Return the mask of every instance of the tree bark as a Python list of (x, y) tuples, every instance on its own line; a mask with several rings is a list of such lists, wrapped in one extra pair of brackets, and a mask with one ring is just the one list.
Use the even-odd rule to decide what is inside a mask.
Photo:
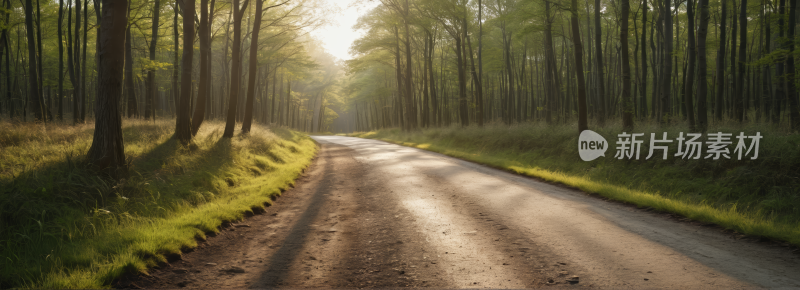
[(25, 22), (28, 45), (28, 81), (29, 89), (28, 96), (30, 109), (34, 112), (34, 117), (36, 121), (44, 121), (42, 98), (39, 91), (37, 65), (37, 56), (34, 32), (35, 30), (33, 22), (33, 5), (31, 0), (26, 0), (25, 7)]
[(694, 132), (696, 129), (694, 110), (693, 97), (694, 75), (696, 63), (695, 23), (694, 22), (694, 0), (688, 0), (687, 3), (688, 31), (688, 39), (687, 50), (688, 54), (687, 67), (685, 77), (686, 80), (684, 89), (686, 114), (690, 131)]
[(699, 131), (704, 132), (707, 130), (708, 123), (707, 112), (707, 63), (706, 46), (707, 30), (709, 18), (709, 0), (699, 0), (699, 7), (700, 11), (697, 32), (697, 92), (698, 118), (697, 123)]
[(38, 59), (37, 64), (38, 68), (37, 69), (39, 81), (38, 84), (38, 92), (41, 97), (40, 101), (42, 102), (41, 105), (43, 114), (43, 118), (46, 122), (52, 120), (52, 114), (50, 110), (50, 105), (49, 101), (50, 97), (45, 98), (43, 84), (44, 84), (43, 69), (43, 54), (41, 28), (41, 17), (40, 0), (36, 0), (36, 16), (37, 58)]
[(200, 59), (199, 63), (200, 67), (199, 86), (194, 114), (192, 119), (191, 134), (195, 136), (204, 120), (206, 108), (206, 100), (208, 93), (206, 84), (210, 81), (208, 78), (208, 73), (210, 64), (208, 58), (210, 51), (210, 23), (208, 7), (208, 0), (201, 0), (201, 10), (199, 27), (200, 53)]
[(553, 121), (553, 115), (556, 111), (556, 105), (555, 107), (557, 89), (555, 80), (556, 76), (555, 69), (555, 62), (554, 47), (552, 35), (552, 24), (553, 20), (550, 14), (550, 2), (545, 0), (545, 6), (546, 22), (544, 31), (545, 41), (545, 82), (546, 104), (547, 109), (545, 115), (546, 122), (551, 125)]
[(179, 7), (177, 3), (174, 4), (173, 29), (173, 50), (172, 89), (173, 101), (175, 108), (173, 112), (173, 116), (175, 116), (175, 111), (177, 111), (180, 100), (179, 77), (180, 66), (179, 55), (179, 31), (178, 27)]
[[(786, 92), (785, 90), (786, 84), (785, 65), (785, 61), (778, 61), (776, 64), (776, 74), (778, 77), (775, 88), (775, 96), (773, 104), (772, 117), (772, 122), (776, 125), (780, 123), (782, 106), (783, 105)], [(784, 41), (785, 29), (784, 25), (785, 13), (785, 0), (780, 0), (778, 5), (778, 45), (775, 49), (781, 49), (786, 46), (781, 42)]]
[(255, 82), (257, 74), (258, 62), (258, 44), (262, 18), (263, 0), (256, 0), (256, 8), (251, 37), (250, 58), (247, 96), (245, 110), (245, 116), (243, 121), (242, 130), (243, 133), (249, 133), (250, 131), (252, 122)]
[(715, 91), (716, 95), (714, 103), (715, 103), (715, 119), (721, 120), (723, 116), (724, 91), (725, 85), (724, 83), (725, 79), (725, 68), (726, 42), (725, 37), (727, 13), (727, 1), (721, 1), (720, 33), (719, 36), (719, 48), (717, 54), (716, 90)]
[[(86, 119), (86, 113), (88, 105), (88, 97), (86, 87), (86, 79), (87, 71), (86, 67), (88, 34), (88, 0), (84, 1), (84, 8), (83, 12), (84, 16), (83, 25), (83, 49), (82, 53), (81, 62), (82, 67), (81, 70), (82, 71), (80, 83), (81, 83), (81, 104), (81, 109), (80, 122), (84, 123)], [(81, 0), (77, 0), (78, 3)]]
[[(800, 108), (798, 108), (797, 81), (794, 61), (795, 59), (794, 54), (788, 54), (786, 62), (786, 73), (785, 80), (787, 80), (787, 93), (789, 109), (791, 129), (792, 131), (796, 131), (800, 130)], [(795, 37), (797, 6), (798, 5), (797, 0), (790, 0), (790, 5), (788, 21), (787, 25), (788, 29), (787, 34), (788, 41), (786, 41), (787, 50), (793, 52), (795, 47), (794, 43)], [(743, 69), (743, 64), (740, 64), (740, 69)]]
[(747, 17), (746, 13), (747, 9), (747, 0), (741, 0), (740, 5), (741, 10), (739, 19), (740, 29), (740, 41), (738, 67), (736, 90), (733, 95), (735, 99), (733, 100), (735, 107), (735, 119), (742, 123), (744, 120), (744, 109), (743, 96), (746, 67), (745, 69), (746, 61), (746, 53), (747, 31)]
[(648, 75), (647, 54), (647, 11), (648, 9), (647, 4), (647, 0), (642, 0), (642, 32), (641, 43), (642, 53), (641, 57), (642, 67), (642, 73), (640, 89), (640, 107), (639, 114), (640, 119), (643, 119), (647, 117), (647, 79)]
[(672, 0), (664, 0), (662, 1), (664, 11), (662, 12), (664, 16), (663, 35), (663, 62), (661, 75), (662, 79), (660, 87), (661, 91), (661, 106), (659, 123), (664, 124), (668, 124), (671, 118), (670, 113), (671, 84), (672, 74), (672, 64), (673, 42), (672, 8)]
[[(145, 119), (148, 119), (152, 116), (155, 120), (155, 98), (157, 90), (155, 82), (155, 71), (152, 67), (147, 70), (147, 76), (145, 98)], [(160, 0), (155, 0), (154, 2), (151, 35), (151, 39), (149, 47), (149, 59), (151, 62), (155, 62), (158, 37), (158, 30), (160, 15)], [(184, 47), (192, 47), (192, 44), (184, 44)]]
[[(483, 127), (484, 123), (484, 118), (483, 97), (482, 90), (483, 92), (482, 84), (479, 76), (476, 71), (475, 64), (472, 47), (469, 35), (467, 35), (466, 38), (469, 49), (469, 54), (471, 66), (471, 72), (476, 89), (475, 90), (475, 94), (477, 95), (476, 106), (476, 120), (479, 126)], [(464, 21), (464, 25), (466, 26), (466, 21)]]
[(240, 0), (233, 0), (233, 16), (234, 20), (233, 25), (234, 31), (232, 49), (232, 66), (230, 86), (231, 86), (229, 103), (226, 126), (223, 137), (229, 138), (233, 138), (238, 102), (238, 97), (240, 88), (241, 66), (241, 22), (245, 11), (246, 11), (249, 0), (244, 0), (244, 5), (240, 6)]
[[(63, 43), (63, 15), (64, 11), (63, 6), (63, 0), (59, 0), (58, 25), (57, 31), (58, 39), (59, 60), (58, 79), (58, 89), (57, 93), (58, 103), (58, 112), (57, 117), (59, 121), (63, 121), (63, 87), (64, 77), (63, 73), (64, 69), (64, 61), (63, 54), (64, 50)], [(2, 58), (2, 53), (0, 53), (0, 58)], [(6, 34), (4, 30), (4, 37)], [(7, 86), (11, 86), (8, 83)]]
[[(134, 85), (133, 72), (132, 40), (131, 30), (131, 26), (127, 25), (125, 33), (125, 57), (124, 80), (124, 84), (127, 100), (127, 116), (130, 118), (139, 116), (138, 109), (138, 104)], [(129, 18), (130, 8), (128, 8), (127, 14)]]
[(125, 160), (121, 115), (119, 105), (122, 93), (125, 45), (125, 32), (127, 25), (127, 0), (103, 0), (101, 24), (99, 34), (99, 72), (100, 80), (98, 84), (100, 93), (96, 100), (96, 107), (97, 111), (95, 129), (92, 144), (87, 155), (88, 160), (96, 169), (101, 170), (115, 178), (124, 177), (127, 173), (127, 166)]
[(577, 83), (578, 119), (578, 133), (588, 129), (586, 98), (586, 91), (583, 64), (583, 49), (580, 34), (580, 30), (578, 18), (577, 0), (571, 0), (571, 5), (570, 9), (571, 13), (572, 38), (573, 46), (575, 68)]
[(182, 6), (183, 14), (183, 49), (181, 69), (181, 88), (180, 101), (176, 106), (177, 115), (175, 135), (182, 144), (186, 145), (192, 140), (191, 123), (191, 96), (192, 92), (193, 46), (195, 34), (195, 0), (185, 0)]
[[(620, 36), (622, 73), (622, 93), (621, 97), (622, 101), (622, 112), (623, 128), (629, 131), (633, 129), (633, 111), (634, 113), (633, 101), (631, 95), (631, 81), (630, 60), (628, 44), (628, 22), (630, 10), (629, 0), (621, 0)], [(604, 102), (602, 99), (601, 103), (604, 107)]]
[[(607, 109), (605, 98), (604, 76), (603, 73), (604, 68), (603, 59), (603, 53), (601, 41), (602, 39), (601, 24), (600, 0), (595, 0), (594, 11), (595, 9), (595, 36), (596, 66), (596, 80), (597, 88), (596, 88), (598, 104), (598, 123), (602, 126), (605, 122), (606, 109)], [(627, 31), (627, 20), (621, 19), (619, 24), (625, 26), (625, 30)], [(623, 10), (625, 5), (629, 6), (628, 1), (622, 0)], [(621, 40), (621, 44), (627, 46), (627, 43)], [(624, 10), (623, 13), (625, 16), (622, 17), (628, 16)]]
[(410, 20), (409, 1), (405, 0), (404, 12), (405, 40), (406, 62), (406, 78), (405, 87), (406, 95), (405, 93), (406, 101), (406, 120), (409, 129), (417, 129), (417, 115), (414, 106), (413, 97), (412, 74), (413, 68), (411, 48), (411, 39), (409, 25)]

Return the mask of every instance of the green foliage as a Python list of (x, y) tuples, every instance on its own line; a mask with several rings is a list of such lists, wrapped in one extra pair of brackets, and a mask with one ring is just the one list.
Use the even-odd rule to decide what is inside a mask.
[(149, 71), (150, 70), (156, 71), (163, 70), (171, 70), (173, 66), (173, 64), (172, 63), (164, 62), (160, 62), (156, 60), (151, 60), (148, 58), (141, 57), (143, 58), (137, 58), (136, 60), (138, 64), (141, 68), (143, 70)]

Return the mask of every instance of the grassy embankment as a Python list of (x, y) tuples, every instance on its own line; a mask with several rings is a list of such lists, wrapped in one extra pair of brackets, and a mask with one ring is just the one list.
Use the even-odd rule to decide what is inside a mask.
[[(644, 160), (649, 152), (650, 133), (655, 133), (659, 140), (663, 132), (668, 132), (668, 138), (674, 140), (680, 132), (689, 132), (685, 127), (679, 126), (664, 129), (654, 124), (638, 124), (633, 133), (645, 133), (640, 160), (615, 160), (617, 135), (623, 132), (620, 124), (610, 124), (604, 128), (590, 127), (609, 142), (607, 155), (591, 162), (583, 162), (578, 155), (578, 135), (575, 124), (552, 126), (541, 124), (525, 124), (513, 126), (489, 125), (483, 128), (473, 127), (464, 128), (456, 127), (426, 129), (410, 132), (393, 129), (350, 134), (357, 137), (370, 138), (428, 150), (573, 187), (611, 199), (666, 212), (676, 213), (694, 220), (716, 224), (739, 233), (787, 242), (800, 247), (800, 136), (773, 129), (768, 125), (751, 125), (747, 126), (725, 125), (710, 128), (708, 132), (743, 133), (749, 136), (759, 132), (764, 136), (760, 143), (758, 160), (687, 160), (672, 156), (677, 152), (677, 141), (672, 142), (667, 160), (662, 160), (661, 150), (656, 150), (654, 159)], [(732, 152), (738, 140), (734, 137), (729, 148)], [(703, 157), (708, 146), (703, 145)]]
[(85, 288), (107, 287), (115, 277), (127, 272), (143, 271), (172, 255), (196, 246), (197, 239), (205, 239), (205, 234), (215, 232), (223, 222), (239, 220), (249, 213), (261, 210), (285, 189), (293, 184), (294, 180), (309, 164), (317, 149), (315, 143), (305, 135), (281, 128), (269, 128), (255, 125), (250, 134), (237, 136), (231, 139), (221, 138), (224, 123), (206, 122), (191, 146), (183, 147), (173, 138), (174, 120), (151, 121), (125, 120), (123, 128), (126, 154), (130, 164), (130, 177), (118, 182), (99, 177), (85, 166), (84, 159), (92, 140), (93, 125), (17, 125), (0, 121), (0, 287)]

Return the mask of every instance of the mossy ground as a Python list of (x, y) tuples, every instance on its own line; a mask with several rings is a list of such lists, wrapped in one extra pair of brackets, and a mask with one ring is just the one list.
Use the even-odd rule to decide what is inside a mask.
[(124, 273), (142, 271), (185, 249), (195, 247), (198, 239), (205, 239), (207, 233), (217, 232), (222, 222), (242, 219), (245, 214), (260, 210), (285, 189), (293, 185), (294, 181), (310, 163), (317, 150), (316, 144), (306, 135), (283, 128), (255, 125), (249, 134), (238, 134), (233, 138), (222, 138), (224, 122), (206, 122), (190, 146), (183, 146), (173, 137), (174, 120), (143, 121), (125, 119), (123, 129), (126, 154), (130, 170), (129, 178), (116, 181), (99, 176), (85, 165), (85, 155), (92, 141), (93, 124), (74, 126), (0, 123), (0, 287), (47, 288), (103, 288)]

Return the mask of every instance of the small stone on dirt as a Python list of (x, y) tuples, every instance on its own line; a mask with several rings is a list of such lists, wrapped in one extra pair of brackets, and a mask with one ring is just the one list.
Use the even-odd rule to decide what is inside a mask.
[(568, 275), (568, 272), (566, 271), (560, 271), (559, 274), (562, 275)]
[(207, 263), (204, 265), (211, 266), (215, 266), (218, 264), (216, 263)]
[(503, 265), (511, 265), (508, 263), (503, 263)]
[(250, 227), (250, 225), (246, 224), (238, 224), (234, 226), (238, 228), (243, 227)]
[(273, 213), (272, 216), (277, 216), (278, 214), (277, 213)]
[(650, 280), (648, 278), (644, 278), (645, 282), (646, 281)]
[(574, 276), (567, 278), (566, 281), (571, 284), (575, 284), (579, 283), (579, 277), (577, 276)]
[(234, 273), (245, 273), (245, 270), (242, 268), (234, 266), (228, 269), (224, 270), (225, 272)]

